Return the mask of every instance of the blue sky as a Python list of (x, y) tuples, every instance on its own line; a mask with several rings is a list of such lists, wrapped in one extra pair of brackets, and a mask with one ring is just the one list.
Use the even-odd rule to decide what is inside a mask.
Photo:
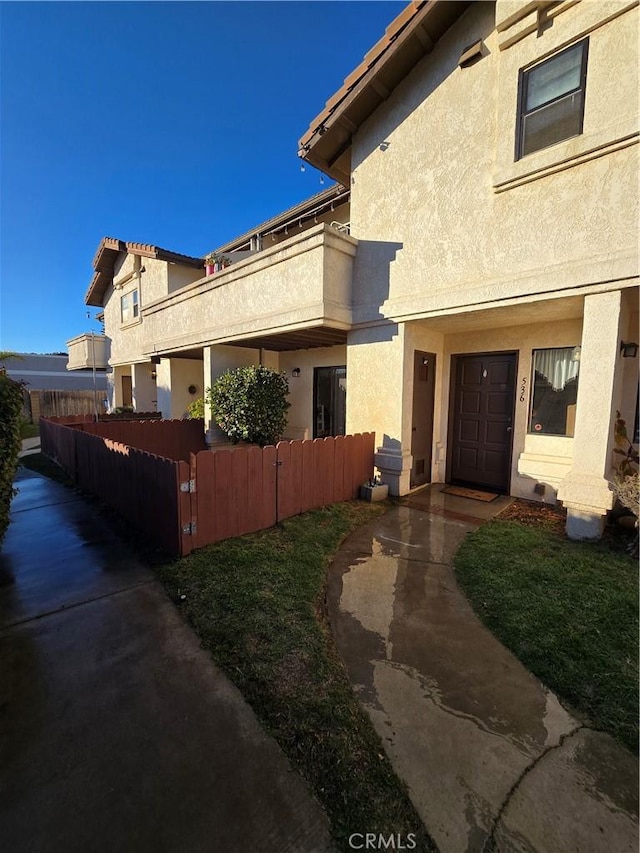
[(37, 2), (0, 2), (0, 154), (0, 349), (37, 352), (64, 351), (67, 339), (98, 325), (87, 317), (83, 298), (92, 275), (91, 260), (103, 235), (149, 243), (199, 256), (322, 188), (316, 170), (300, 171), (296, 143), (311, 121), (405, 4), (401, 2)]

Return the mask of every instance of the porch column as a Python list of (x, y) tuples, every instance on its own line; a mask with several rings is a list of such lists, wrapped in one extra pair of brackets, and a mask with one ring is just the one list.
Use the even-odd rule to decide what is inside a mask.
[(221, 373), (215, 355), (215, 347), (207, 346), (203, 348), (204, 364), (203, 371), (204, 377), (205, 401), (204, 414), (205, 440), (208, 447), (218, 444), (227, 442), (227, 437), (217, 425), (214, 421), (210, 406), (207, 400), (207, 389), (209, 389)]
[(171, 371), (171, 359), (167, 358), (161, 358), (159, 363), (156, 367), (156, 391), (157, 409), (162, 415), (163, 419), (172, 419), (171, 406), (171, 382), (172, 378)]
[(132, 364), (132, 382), (133, 404), (135, 412), (145, 412), (156, 411), (157, 407), (157, 400), (156, 381), (152, 376), (155, 366), (148, 362), (142, 363)]
[(603, 532), (607, 512), (614, 505), (614, 496), (607, 478), (612, 467), (613, 427), (616, 408), (619, 404), (619, 391), (621, 323), (622, 319), (622, 295), (620, 291), (585, 296), (572, 468), (558, 488), (558, 497), (567, 510), (566, 533), (572, 539), (598, 538)]
[(390, 494), (398, 496), (409, 493), (412, 458), (410, 453), (411, 417), (406, 411), (407, 395), (405, 388), (405, 324), (383, 326), (349, 332), (347, 347), (347, 376), (348, 380), (346, 430), (348, 434), (360, 432), (376, 431), (376, 448), (375, 463), (383, 483), (388, 484)]

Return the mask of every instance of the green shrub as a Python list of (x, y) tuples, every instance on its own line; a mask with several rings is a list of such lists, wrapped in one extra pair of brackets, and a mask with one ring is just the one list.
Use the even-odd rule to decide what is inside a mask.
[(9, 523), (9, 511), (12, 498), (16, 492), (13, 486), (13, 480), (17, 466), (18, 454), (21, 448), (21, 433), (23, 394), (23, 384), (10, 379), (4, 370), (0, 368), (0, 543), (4, 537)]
[(290, 405), (286, 400), (289, 390), (285, 374), (263, 366), (247, 366), (228, 371), (218, 378), (214, 385), (206, 391), (207, 400), (211, 408), (213, 417), (219, 426), (232, 442), (245, 441), (263, 446), (276, 443), (283, 434), (287, 421), (286, 412)]
[(204, 396), (195, 400), (189, 404), (188, 409), (189, 418), (194, 419), (203, 419), (205, 414), (204, 409), (205, 403)]

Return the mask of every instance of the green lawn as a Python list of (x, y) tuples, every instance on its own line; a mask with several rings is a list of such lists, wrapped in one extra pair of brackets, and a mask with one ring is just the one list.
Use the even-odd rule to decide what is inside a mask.
[(556, 532), (496, 518), (467, 537), (456, 555), (455, 568), (461, 585), (481, 619), (506, 646), (538, 677), (576, 710), (587, 716), (595, 727), (605, 730), (633, 750), (638, 749), (638, 568), (637, 561), (602, 544), (572, 542)]
[(328, 564), (345, 535), (382, 512), (385, 506), (350, 501), (284, 521), (282, 527), (230, 540), (202, 549), (183, 559), (162, 566), (158, 570), (171, 596), (177, 601), (216, 662), (238, 686), (269, 733), (274, 736), (291, 761), (307, 779), (329, 815), (337, 848), (349, 852), (348, 835), (357, 832), (416, 834), (417, 850), (435, 849), (408, 798), (405, 787), (394, 774), (380, 740), (355, 697), (329, 631), (325, 607), (325, 581)]
[(39, 423), (31, 423), (27, 421), (22, 421), (20, 429), (21, 437), (22, 439), (35, 437), (39, 437)]

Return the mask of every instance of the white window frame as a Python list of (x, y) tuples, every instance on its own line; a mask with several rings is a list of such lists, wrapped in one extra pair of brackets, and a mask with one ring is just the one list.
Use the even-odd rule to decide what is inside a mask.
[(139, 290), (136, 288), (122, 295), (120, 299), (121, 321), (122, 324), (128, 324), (134, 322), (139, 319)]

